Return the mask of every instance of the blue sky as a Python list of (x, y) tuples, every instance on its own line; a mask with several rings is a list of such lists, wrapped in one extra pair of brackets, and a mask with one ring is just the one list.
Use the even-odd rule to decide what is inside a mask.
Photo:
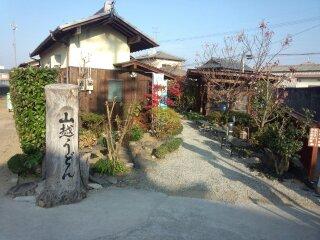
[[(281, 39), (288, 34), (294, 34), (316, 25), (320, 24), (320, 0), (215, 0), (159, 0), (155, 1), (147, 0), (117, 0), (116, 7), (118, 14), (149, 35), (155, 36), (160, 44), (160, 49), (187, 59), (188, 64), (194, 64), (195, 54), (201, 50), (204, 43), (221, 43), (224, 37), (223, 35), (216, 35), (212, 37), (195, 39), (186, 41), (165, 41), (172, 39), (194, 37), (250, 28), (257, 26), (261, 20), (265, 20), (272, 25), (290, 21), (319, 17), (315, 20), (289, 26), (274, 28), (275, 40)], [(48, 35), (49, 31), (61, 24), (89, 16), (103, 6), (105, 0), (56, 0), (52, 1), (42, 0), (0, 0), (0, 64), (9, 67), (13, 66), (12, 32), (9, 25), (14, 21), (17, 25), (17, 53), (18, 63), (27, 60), (29, 53)], [(294, 37), (291, 47), (285, 51), (289, 53), (320, 52), (320, 26)], [(308, 60), (320, 63), (320, 55), (315, 56), (281, 57), (280, 62), (284, 64), (302, 63)]]

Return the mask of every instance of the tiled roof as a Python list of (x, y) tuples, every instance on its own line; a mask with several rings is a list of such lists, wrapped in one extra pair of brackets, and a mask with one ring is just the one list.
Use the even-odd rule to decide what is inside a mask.
[[(216, 58), (212, 58), (206, 63), (199, 67), (201, 69), (221, 69), (238, 70), (242, 70), (242, 63), (238, 61), (230, 59)], [(244, 66), (244, 70), (246, 71), (250, 71), (252, 70), (249, 66), (245, 64)]]
[(142, 55), (135, 58), (140, 60), (149, 59), (160, 59), (176, 61), (183, 62), (186, 60), (179, 57), (166, 53), (162, 51), (158, 51), (150, 54)]
[(272, 72), (290, 72), (293, 70), (297, 72), (303, 72), (316, 71), (320, 71), (320, 64), (310, 63), (303, 63), (305, 64), (293, 65), (279, 65), (272, 68)]
[(120, 32), (124, 35), (128, 37), (132, 37), (139, 36), (141, 37), (141, 41), (132, 44), (130, 48), (131, 52), (139, 51), (159, 46), (154, 40), (142, 32), (122, 18), (115, 13), (105, 12), (101, 10), (95, 14), (86, 18), (80, 19), (80, 20), (58, 26), (55, 30), (50, 32), (50, 35), (29, 55), (32, 57), (37, 55), (53, 44), (56, 40), (60, 40), (67, 34), (79, 27), (91, 24), (108, 24), (115, 29)]
[(171, 73), (175, 75), (180, 77), (185, 76), (186, 76), (186, 74), (187, 72), (183, 69), (176, 67), (168, 66), (163, 67), (159, 68), (169, 73)]

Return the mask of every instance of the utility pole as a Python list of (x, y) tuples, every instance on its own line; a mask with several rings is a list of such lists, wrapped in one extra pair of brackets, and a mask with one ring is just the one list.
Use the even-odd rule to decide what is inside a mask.
[(17, 25), (13, 22), (11, 25), (13, 33), (13, 41), (14, 57), (14, 61), (15, 67), (17, 67), (17, 63), (16, 48), (16, 33)]
[(159, 32), (158, 27), (152, 27), (153, 31), (153, 37), (156, 42), (157, 40), (158, 34)]

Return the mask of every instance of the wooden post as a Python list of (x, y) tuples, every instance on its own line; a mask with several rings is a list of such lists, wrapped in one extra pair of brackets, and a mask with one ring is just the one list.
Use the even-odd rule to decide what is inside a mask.
[(318, 150), (318, 146), (313, 146), (311, 152), (312, 150), (310, 165), (309, 173), (307, 174), (311, 177), (310, 178), (311, 181), (317, 179), (317, 176), (315, 174), (316, 166), (317, 166)]
[(74, 203), (79, 201), (85, 197), (85, 192), (81, 186), (80, 168), (78, 148), (78, 113), (79, 109), (78, 90), (78, 86), (69, 84), (52, 84), (45, 87), (46, 103), (46, 151), (44, 173), (45, 182), (43, 191), (37, 197), (37, 204), (42, 207), (52, 207), (57, 205)]
[(308, 146), (311, 147), (312, 147), (312, 151), (310, 163), (310, 167), (308, 171), (308, 174), (311, 181), (316, 177), (315, 175), (315, 171), (317, 163), (318, 151), (318, 147), (320, 147), (320, 129), (316, 127), (311, 127), (310, 130), (308, 141)]

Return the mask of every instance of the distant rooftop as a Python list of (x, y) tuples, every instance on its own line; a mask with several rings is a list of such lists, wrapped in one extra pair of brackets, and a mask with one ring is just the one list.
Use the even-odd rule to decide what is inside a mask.
[(162, 51), (156, 51), (158, 52), (142, 55), (135, 58), (139, 60), (150, 59), (158, 59), (169, 60), (183, 62), (185, 61), (185, 59), (169, 54)]
[(162, 67), (160, 69), (172, 74), (173, 74), (180, 77), (185, 76), (186, 76), (186, 72), (185, 70), (178, 67), (166, 66)]
[(0, 73), (9, 73), (10, 71), (10, 69), (4, 69), (0, 68)]
[[(242, 63), (238, 61), (230, 59), (218, 58), (212, 58), (206, 63), (199, 67), (201, 69), (218, 69), (237, 70), (242, 70)], [(244, 66), (244, 70), (247, 71), (252, 71), (252, 70), (249, 66), (245, 64)]]
[(294, 71), (299, 72), (307, 72), (320, 71), (320, 64), (313, 63), (309, 62), (305, 63), (297, 65), (279, 65), (272, 68), (272, 72), (290, 72)]

